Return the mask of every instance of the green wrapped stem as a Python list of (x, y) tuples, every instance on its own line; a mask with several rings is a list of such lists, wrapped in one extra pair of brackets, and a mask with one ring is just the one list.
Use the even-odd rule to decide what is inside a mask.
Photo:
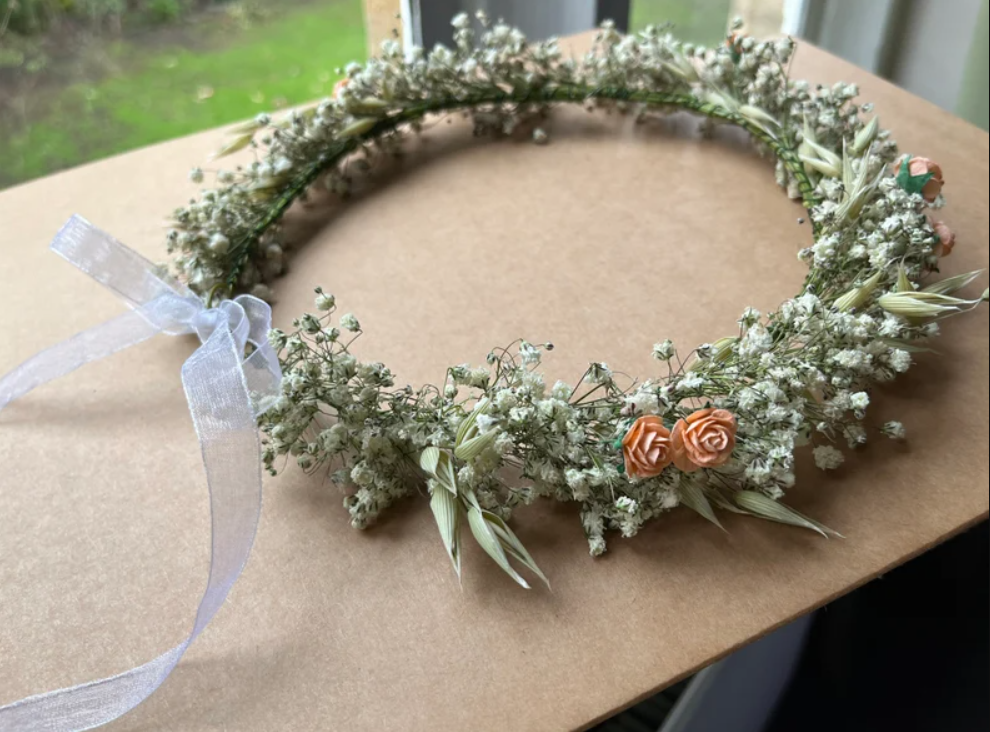
[(678, 108), (732, 124), (744, 129), (767, 146), (782, 161), (798, 182), (805, 206), (810, 209), (818, 204), (814, 185), (797, 153), (763, 127), (728, 109), (699, 99), (689, 94), (615, 88), (594, 88), (578, 85), (555, 85), (515, 92), (496, 90), (460, 99), (437, 99), (411, 105), (381, 119), (362, 135), (334, 142), (275, 197), (267, 211), (247, 235), (231, 249), (231, 265), (226, 281), (227, 294), (232, 294), (255, 245), (268, 230), (279, 222), (293, 203), (311, 187), (318, 179), (367, 142), (434, 114), (474, 108), (487, 105), (572, 103), (582, 104), (592, 100), (605, 100), (638, 104), (656, 108)]

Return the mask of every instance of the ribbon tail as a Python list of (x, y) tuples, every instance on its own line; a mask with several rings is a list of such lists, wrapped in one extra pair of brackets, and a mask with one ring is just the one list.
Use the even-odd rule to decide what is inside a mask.
[(136, 309), (119, 316), (101, 325), (82, 332), (63, 342), (37, 354), (0, 380), (0, 410), (41, 385), (67, 375), (85, 365), (112, 355), (160, 334), (162, 330)]
[(159, 687), (175, 667), (188, 646), (188, 641), (152, 662), (118, 676), (26, 699), (0, 709), (0, 729), (4, 732), (85, 732), (102, 726), (122, 716), (139, 705)]
[(229, 330), (216, 330), (184, 366), (182, 376), (190, 410), (200, 442), (210, 490), (212, 518), (212, 553), (209, 583), (201, 601), (192, 633), (186, 641), (152, 662), (115, 677), (24, 700), (0, 709), (0, 729), (4, 732), (83, 732), (108, 724), (141, 704), (162, 685), (191, 644), (217, 613), (247, 561), (255, 537), (261, 509), (261, 478), (260, 441), (250, 394), (235, 341)]
[(242, 362), (242, 353), (229, 330), (215, 332), (183, 367), (182, 378), (195, 428), (199, 437), (211, 498), (212, 522), (212, 554), (209, 584), (199, 608), (193, 638), (197, 637), (214, 617), (247, 563), (255, 538), (262, 508), (262, 481), (261, 442), (251, 394), (246, 380)]

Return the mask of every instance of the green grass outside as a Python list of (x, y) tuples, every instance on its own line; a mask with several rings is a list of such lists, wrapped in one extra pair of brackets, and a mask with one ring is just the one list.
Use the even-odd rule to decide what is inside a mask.
[[(329, 94), (337, 78), (333, 69), (366, 56), (362, 0), (321, 0), (301, 5), (291, 4), (277, 16), (242, 30), (230, 24), (207, 19), (204, 27), (170, 35), (171, 43), (152, 33), (143, 38), (110, 42), (102, 51), (117, 72), (105, 79), (41, 91), (40, 108), (29, 116), (28, 124), (15, 127), (0, 118), (0, 188), (117, 153), (239, 120), (284, 105), (297, 104)], [(673, 22), (678, 36), (696, 42), (717, 43), (725, 31), (731, 0), (633, 0), (632, 27), (637, 30), (651, 23)]]
[(92, 84), (77, 84), (51, 93), (42, 111), (22, 130), (5, 130), (0, 120), (0, 187), (32, 179), (60, 169), (245, 118), (281, 105), (297, 104), (329, 94), (337, 78), (333, 69), (366, 57), (366, 43), (361, 0), (324, 0), (315, 4), (291, 7), (280, 15), (242, 30), (226, 24), (195, 40), (206, 43), (205, 51), (165, 45), (149, 49), (142, 47), (140, 40), (114, 42), (105, 50), (120, 72)]
[(632, 0), (630, 25), (632, 30), (639, 30), (648, 25), (669, 22), (673, 23), (678, 37), (695, 43), (716, 44), (724, 37), (728, 24), (732, 0)]

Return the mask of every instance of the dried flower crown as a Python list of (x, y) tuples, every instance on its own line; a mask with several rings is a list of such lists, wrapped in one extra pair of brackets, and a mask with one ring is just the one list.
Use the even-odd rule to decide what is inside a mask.
[[(937, 321), (980, 305), (955, 295), (982, 274), (973, 273), (925, 284), (956, 242), (950, 230), (925, 212), (942, 206), (943, 171), (925, 158), (897, 157), (896, 146), (866, 105), (857, 107), (855, 86), (816, 87), (787, 77), (794, 44), (790, 39), (760, 42), (733, 32), (724, 46), (708, 49), (679, 42), (662, 27), (627, 36), (606, 23), (589, 55), (566, 59), (555, 40), (532, 44), (518, 30), (480, 18), (484, 31), (477, 36), (467, 15), (454, 19), (456, 47), (404, 53), (393, 41), (364, 66), (351, 65), (332, 99), (276, 123), (265, 114), (236, 130), (221, 155), (253, 147), (265, 151), (251, 166), (217, 172), (218, 186), (176, 213), (167, 241), (177, 275), (210, 303), (243, 292), (268, 297), (268, 285), (286, 266), (279, 224), (290, 206), (320, 182), (337, 195), (350, 192), (352, 171), (365, 169), (377, 156), (395, 154), (428, 116), (455, 111), (470, 112), (479, 133), (510, 134), (523, 122), (544, 117), (555, 104), (572, 103), (642, 115), (686, 111), (748, 130), (758, 148), (776, 159), (777, 182), (808, 208), (816, 243), (799, 255), (811, 268), (801, 293), (767, 316), (747, 308), (736, 333), (681, 357), (669, 341), (653, 348), (667, 374), (623, 389), (605, 363), (592, 364), (576, 386), (559, 383), (549, 387), (536, 369), (549, 346), (518, 343), (492, 352), (485, 367), (451, 366), (441, 387), (396, 388), (392, 372), (382, 364), (360, 362), (350, 350), (362, 327), (353, 315), (338, 316), (334, 297), (317, 288), (316, 314), (299, 317), (293, 333), (272, 332), (285, 374), (282, 396), (262, 418), (266, 464), (271, 472), (289, 455), (307, 472), (336, 465), (332, 480), (348, 489), (345, 504), (357, 529), (367, 527), (386, 509), (425, 483), (444, 544), (459, 574), (464, 524), (482, 547), (516, 582), (526, 587), (519, 565), (546, 579), (507, 523), (514, 509), (542, 498), (578, 503), (592, 554), (601, 555), (610, 529), (630, 538), (648, 521), (682, 504), (717, 524), (716, 509), (742, 513), (830, 534), (827, 528), (779, 503), (794, 484), (795, 449), (810, 444), (821, 469), (836, 469), (844, 460), (835, 442), (857, 448), (868, 439), (863, 421), (872, 385), (908, 371), (920, 343), (938, 333)], [(904, 426), (892, 421), (882, 429), (890, 438), (903, 439)], [(533, 140), (546, 143), (547, 133), (538, 127)], [(506, 467), (514, 469), (518, 482), (506, 482)]]

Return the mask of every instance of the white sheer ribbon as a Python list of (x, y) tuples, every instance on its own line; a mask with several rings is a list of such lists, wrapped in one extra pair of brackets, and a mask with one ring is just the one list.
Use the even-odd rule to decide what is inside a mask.
[(197, 334), (203, 344), (182, 367), (182, 381), (202, 451), (211, 496), (212, 548), (210, 577), (190, 636), (178, 646), (149, 663), (114, 677), (26, 699), (0, 709), (0, 732), (80, 732), (103, 726), (137, 707), (161, 686), (190, 646), (215, 616), (248, 560), (261, 511), (261, 464), (257, 418), (278, 395), (282, 378), (277, 356), (266, 340), (272, 321), (268, 304), (247, 295), (209, 309), (183, 285), (162, 279), (150, 262), (79, 217), (73, 217), (54, 240), (52, 249), (114, 292), (133, 307), (131, 311), (37, 355), (0, 380), (0, 409), (38, 386), (161, 333), (172, 335)]

